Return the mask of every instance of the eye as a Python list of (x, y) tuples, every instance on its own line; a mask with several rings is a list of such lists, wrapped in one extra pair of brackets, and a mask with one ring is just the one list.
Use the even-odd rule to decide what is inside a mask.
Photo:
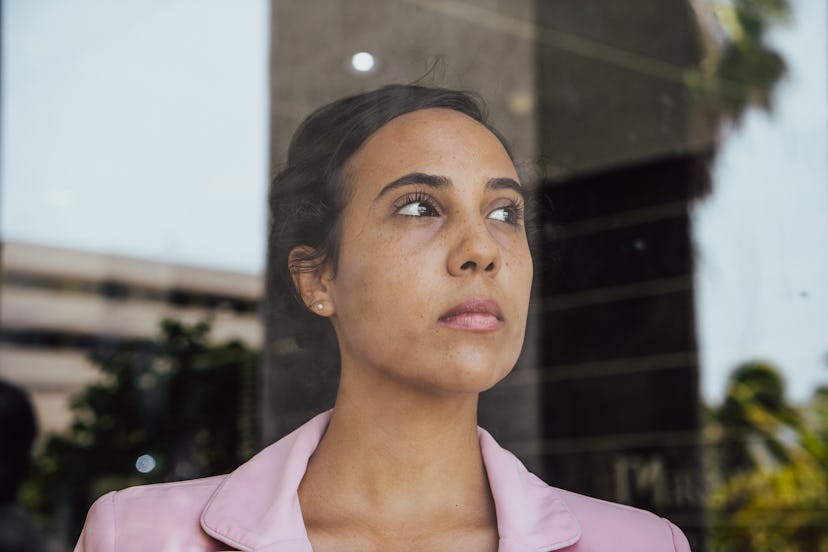
[(432, 199), (426, 195), (417, 193), (408, 195), (401, 200), (396, 208), (396, 214), (412, 217), (437, 217), (439, 214)]
[(488, 218), (513, 225), (517, 225), (522, 219), (523, 212), (521, 206), (516, 203), (511, 203), (513, 204), (498, 208), (489, 213)]

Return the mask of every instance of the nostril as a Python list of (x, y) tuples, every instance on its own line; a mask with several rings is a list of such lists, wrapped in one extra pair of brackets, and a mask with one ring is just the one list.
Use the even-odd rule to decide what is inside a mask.
[(461, 270), (472, 269), (476, 268), (476, 263), (473, 261), (468, 261), (462, 264), (461, 266)]
[(495, 267), (495, 263), (493, 262), (491, 262), (486, 266), (485, 271), (493, 271)]

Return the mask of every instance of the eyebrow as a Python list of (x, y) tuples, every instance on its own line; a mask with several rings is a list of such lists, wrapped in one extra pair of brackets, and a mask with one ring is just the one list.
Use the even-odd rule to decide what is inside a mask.
[[(410, 173), (396, 179), (383, 187), (375, 199), (375, 201), (384, 195), (398, 188), (410, 185), (422, 185), (434, 188), (445, 188), (451, 186), (451, 180), (443, 176), (416, 172)], [(526, 196), (526, 191), (518, 182), (511, 178), (505, 177), (489, 179), (486, 183), (486, 188), (490, 190), (501, 190), (505, 189), (512, 190), (519, 194), (523, 200)]]
[(524, 187), (519, 184), (518, 182), (511, 178), (503, 177), (497, 178), (489, 179), (486, 184), (486, 188), (490, 190), (501, 190), (505, 189), (512, 190), (521, 196), (525, 201), (527, 193)]

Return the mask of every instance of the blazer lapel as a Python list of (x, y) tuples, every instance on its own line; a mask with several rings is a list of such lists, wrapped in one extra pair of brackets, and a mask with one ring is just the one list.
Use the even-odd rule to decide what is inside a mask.
[(552, 551), (567, 547), (577, 542), (581, 536), (580, 525), (558, 490), (550, 486), (528, 471), (512, 453), (502, 448), (487, 431), (477, 428), (482, 454), (495, 504), (500, 541), (499, 552)]
[(306, 470), (308, 460), (316, 448), (328, 424), (331, 415), (330, 410), (317, 416), (295, 431), (262, 451), (230, 474), (213, 494), (202, 513), (201, 522), (203, 530), (217, 540), (244, 551), (267, 552), (271, 551), (310, 552), (311, 548), (304, 525), (297, 493), (299, 484)]

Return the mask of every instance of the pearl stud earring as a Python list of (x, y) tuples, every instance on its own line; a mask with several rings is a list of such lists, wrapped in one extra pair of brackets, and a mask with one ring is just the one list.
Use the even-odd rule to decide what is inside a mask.
[(323, 303), (320, 302), (315, 304), (316, 309), (320, 311), (324, 309), (324, 307)]

